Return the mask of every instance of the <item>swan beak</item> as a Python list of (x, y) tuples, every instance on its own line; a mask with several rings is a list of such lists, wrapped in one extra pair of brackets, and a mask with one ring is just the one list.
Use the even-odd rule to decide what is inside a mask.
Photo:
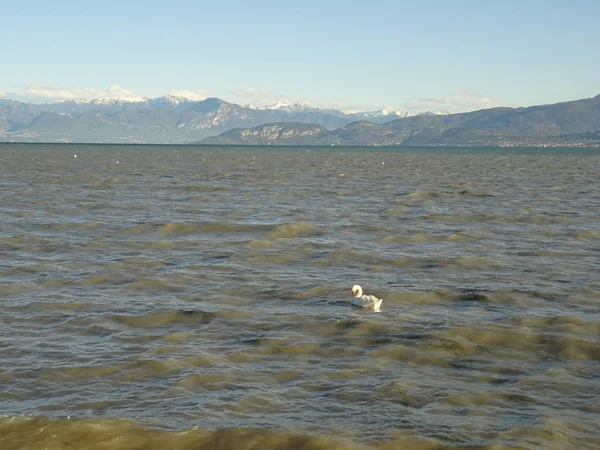
[(354, 296), (354, 290), (352, 290), (351, 293), (352, 296)]

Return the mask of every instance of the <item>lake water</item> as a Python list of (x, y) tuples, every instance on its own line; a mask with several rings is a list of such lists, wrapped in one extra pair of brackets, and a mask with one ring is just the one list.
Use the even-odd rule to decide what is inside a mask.
[[(600, 156), (599, 150), (541, 150), (230, 148), (159, 146), (0, 145), (0, 449), (349, 449), (353, 448), (468, 449), (591, 449), (600, 447)], [(349, 306), (353, 284), (384, 299), (380, 313)]]

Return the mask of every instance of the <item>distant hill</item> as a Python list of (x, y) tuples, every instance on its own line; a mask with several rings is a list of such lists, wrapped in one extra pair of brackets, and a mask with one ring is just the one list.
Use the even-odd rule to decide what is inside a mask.
[(204, 139), (203, 143), (214, 143), (226, 145), (244, 144), (251, 145), (267, 145), (274, 143), (288, 145), (303, 145), (307, 142), (316, 142), (320, 144), (331, 143), (328, 139), (332, 135), (325, 127), (315, 124), (307, 124), (295, 122), (285, 122), (281, 123), (267, 124), (252, 128), (237, 128), (224, 133), (217, 137)]
[(110, 99), (100, 99), (88, 101), (70, 101), (40, 105), (0, 99), (0, 141), (33, 142), (144, 143), (179, 144), (189, 143), (251, 145), (353, 145), (376, 146), (488, 146), (534, 145), (599, 145), (597, 135), (600, 131), (600, 95), (594, 98), (523, 108), (494, 108), (464, 113), (443, 115), (426, 112), (411, 116), (407, 112), (382, 110), (348, 114), (338, 110), (317, 108), (305, 104), (281, 102), (267, 107), (242, 106), (213, 97), (202, 101), (191, 101), (181, 97), (167, 96), (139, 101), (125, 101)]
[(196, 142), (208, 136), (214, 136), (237, 127), (252, 127), (264, 124), (285, 121), (301, 123), (315, 123), (330, 130), (364, 118), (380, 123), (409, 115), (405, 112), (384, 110), (348, 114), (334, 109), (321, 109), (298, 103), (280, 103), (267, 107), (242, 106), (211, 97), (202, 101), (191, 101), (182, 97), (165, 96), (141, 101), (125, 101), (109, 99), (70, 101), (40, 105), (0, 99), (0, 141), (130, 143), (185, 143)]
[(304, 145), (415, 146), (563, 146), (600, 146), (600, 95), (592, 98), (554, 104), (519, 108), (493, 108), (465, 113), (444, 115), (421, 115), (393, 120), (380, 124), (364, 121), (357, 121), (332, 130), (316, 126), (311, 127), (294, 123), (277, 123), (250, 128), (231, 130), (218, 136), (204, 139), (203, 144), (241, 145), (245, 144)]

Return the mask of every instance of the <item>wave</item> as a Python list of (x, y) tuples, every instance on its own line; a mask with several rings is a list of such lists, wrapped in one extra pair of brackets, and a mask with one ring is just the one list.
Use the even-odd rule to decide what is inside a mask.
[(478, 192), (465, 189), (460, 190), (450, 191), (419, 191), (406, 194), (405, 197), (412, 198), (452, 198), (469, 196), (472, 197), (486, 197), (493, 198), (497, 196), (497, 194), (489, 192)]
[(402, 236), (388, 236), (381, 238), (381, 241), (387, 243), (421, 242), (464, 241), (484, 239), (486, 236), (482, 234), (462, 232), (456, 232), (449, 234), (439, 234), (417, 233), (412, 235)]
[(50, 245), (53, 241), (35, 236), (29, 236), (19, 235), (17, 236), (8, 237), (4, 238), (0, 238), (0, 250), (18, 250), (29, 247), (33, 245)]
[[(159, 450), (176, 448), (182, 450), (290, 450), (294, 449), (311, 450), (361, 450), (371, 449), (390, 450), (398, 448), (408, 448), (416, 450), (426, 450), (460, 448), (452, 446), (445, 446), (436, 440), (423, 438), (411, 432), (398, 433), (392, 438), (382, 442), (364, 443), (351, 442), (325, 434), (309, 434), (285, 430), (250, 428), (210, 429), (194, 428), (183, 430), (167, 430), (144, 428), (141, 424), (129, 419), (58, 419), (42, 417), (21, 417), (0, 418), (0, 436), (2, 436), (3, 450), (50, 448), (54, 450), (65, 450), (75, 448), (85, 448), (89, 450), (101, 450), (105, 449), (118, 450)], [(488, 449), (501, 450), (508, 447), (494, 445), (477, 447), (483, 450)], [(253, 402), (252, 397), (245, 402)]]
[(576, 219), (568, 216), (553, 216), (546, 214), (531, 214), (511, 215), (500, 213), (464, 214), (447, 214), (431, 213), (423, 217), (423, 219), (435, 222), (450, 223), (485, 223), (489, 222), (502, 223), (524, 223), (540, 225), (557, 224), (571, 224), (576, 223)]
[[(423, 352), (431, 356), (437, 352), (441, 357), (456, 356), (470, 356), (483, 353), (499, 360), (506, 359), (506, 352), (510, 353), (511, 358), (526, 361), (532, 361), (553, 359), (576, 360), (600, 360), (600, 348), (595, 338), (598, 331), (598, 324), (588, 324), (587, 331), (593, 331), (588, 335), (576, 335), (560, 332), (560, 327), (553, 327), (552, 323), (556, 318), (547, 318), (541, 319), (533, 318), (533, 322), (521, 319), (516, 319), (516, 327), (513, 319), (493, 324), (486, 324), (485, 328), (470, 326), (457, 326), (431, 335), (424, 345)], [(566, 330), (572, 330), (580, 333), (587, 330), (580, 323), (561, 326)]]
[(309, 222), (299, 222), (295, 223), (280, 225), (275, 227), (265, 236), (270, 239), (295, 238), (317, 236), (323, 234), (323, 230), (319, 227)]
[(210, 185), (190, 185), (184, 187), (184, 190), (190, 192), (206, 192), (227, 191), (231, 190), (234, 188), (224, 186)]
[(127, 289), (136, 291), (149, 292), (177, 292), (183, 288), (162, 280), (153, 278), (144, 278), (131, 282), (127, 287)]
[(572, 235), (575, 239), (584, 240), (600, 240), (600, 230), (587, 230), (585, 231), (581, 231), (572, 233)]
[(158, 313), (154, 313), (142, 315), (116, 315), (111, 318), (114, 322), (136, 328), (158, 328), (171, 325), (188, 324), (206, 324), (215, 319), (217, 313), (188, 310), (181, 310), (181, 311)]
[(262, 232), (267, 231), (273, 227), (268, 225), (246, 224), (236, 224), (225, 222), (206, 222), (204, 223), (172, 222), (166, 223), (147, 223), (134, 226), (125, 229), (121, 232), (128, 235), (135, 234), (146, 234), (157, 233), (170, 235), (175, 234), (215, 233), (250, 232)]
[(88, 229), (94, 229), (99, 227), (101, 223), (94, 221), (89, 221), (87, 222), (64, 222), (50, 224), (45, 228), (56, 231), (65, 230)]

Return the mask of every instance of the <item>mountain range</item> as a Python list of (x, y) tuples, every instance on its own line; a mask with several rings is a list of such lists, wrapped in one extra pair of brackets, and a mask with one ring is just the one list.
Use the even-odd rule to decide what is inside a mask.
[(421, 115), (396, 119), (382, 123), (360, 120), (332, 130), (316, 124), (290, 123), (277, 123), (261, 125), (256, 127), (230, 130), (218, 136), (204, 139), (201, 144), (244, 145), (288, 145), (395, 146), (600, 146), (600, 95), (592, 98), (547, 105), (515, 108), (502, 107), (457, 114), (435, 115)]
[(405, 112), (387, 110), (347, 113), (338, 110), (317, 108), (298, 103), (280, 103), (265, 107), (243, 106), (215, 98), (195, 102), (181, 97), (168, 96), (140, 101), (125, 101), (112, 99), (76, 100), (41, 105), (0, 99), (0, 141), (22, 142), (146, 143), (161, 144), (254, 145), (399, 146), (600, 146), (600, 95), (592, 98), (554, 104), (515, 108), (503, 107), (453, 114), (435, 114), (428, 112), (411, 115)]
[(345, 113), (339, 110), (315, 108), (301, 103), (279, 103), (268, 107), (241, 106), (216, 98), (210, 98), (200, 101), (192, 101), (182, 97), (166, 96), (142, 101), (126, 101), (115, 99), (77, 100), (46, 104), (34, 104), (0, 99), (0, 141), (31, 142), (139, 143), (180, 144), (196, 142), (208, 136), (214, 136), (237, 127), (251, 127), (274, 122), (287, 122), (314, 123), (329, 129), (339, 128), (355, 121), (365, 119), (379, 123), (410, 115), (405, 112), (383, 110), (353, 113)]

